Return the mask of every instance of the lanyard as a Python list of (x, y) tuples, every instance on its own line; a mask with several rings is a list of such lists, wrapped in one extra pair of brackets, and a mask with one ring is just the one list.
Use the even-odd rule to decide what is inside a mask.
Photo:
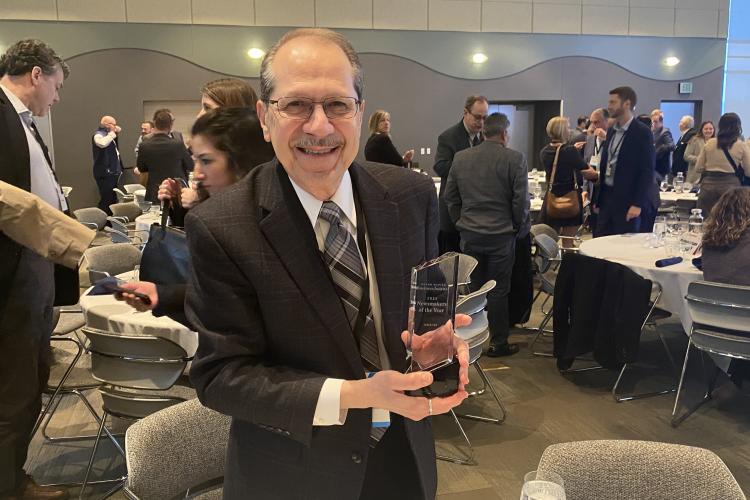
[[(619, 157), (619, 152), (621, 148), (627, 130), (622, 130), (622, 134), (619, 141), (613, 149), (610, 144), (609, 150), (609, 154), (608, 163), (610, 164), (613, 162), (613, 158)], [(616, 130), (615, 134), (618, 132)], [(613, 139), (614, 142), (614, 136)]]

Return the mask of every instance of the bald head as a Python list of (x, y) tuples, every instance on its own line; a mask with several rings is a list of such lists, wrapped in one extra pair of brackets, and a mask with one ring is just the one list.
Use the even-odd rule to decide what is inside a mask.
[(107, 115), (101, 117), (100, 123), (101, 127), (106, 129), (111, 132), (119, 133), (121, 129), (117, 126), (117, 122), (114, 117)]

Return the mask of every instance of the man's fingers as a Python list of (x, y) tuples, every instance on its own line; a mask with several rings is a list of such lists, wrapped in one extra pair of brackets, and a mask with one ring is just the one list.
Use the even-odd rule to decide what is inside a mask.
[(414, 373), (404, 374), (394, 373), (393, 378), (390, 382), (390, 386), (392, 390), (397, 391), (418, 390), (431, 384), (433, 380), (432, 374), (428, 372), (419, 371)]
[(460, 328), (471, 324), (472, 320), (471, 316), (464, 314), (456, 314), (455, 321), (456, 328)]
[(446, 413), (460, 404), (468, 397), (468, 393), (463, 390), (458, 390), (455, 394), (446, 397), (432, 398), (432, 405), (433, 415)]

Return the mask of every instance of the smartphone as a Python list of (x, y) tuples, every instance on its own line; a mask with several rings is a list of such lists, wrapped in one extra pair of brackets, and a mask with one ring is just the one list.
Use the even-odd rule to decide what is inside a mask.
[(116, 287), (112, 287), (112, 293), (120, 295), (123, 293), (128, 293), (133, 295), (146, 305), (151, 305), (151, 300), (148, 295), (130, 290), (125, 289), (119, 286), (114, 286)]
[(113, 277), (107, 277), (97, 281), (87, 295), (103, 295), (116, 294), (129, 293), (134, 295), (146, 305), (151, 305), (151, 300), (147, 295), (122, 288), (118, 279)]
[(451, 396), (458, 391), (459, 383), (459, 375), (460, 367), (458, 359), (454, 358), (453, 362), (431, 371), (433, 378), (433, 383), (428, 386), (418, 390), (406, 392), (412, 396), (420, 396), (430, 398)]

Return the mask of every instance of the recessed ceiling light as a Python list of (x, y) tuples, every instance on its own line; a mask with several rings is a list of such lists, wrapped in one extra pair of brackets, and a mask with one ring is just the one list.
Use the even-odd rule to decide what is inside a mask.
[(247, 51), (247, 55), (251, 58), (254, 59), (258, 59), (262, 58), (265, 54), (265, 53), (266, 52), (259, 48), (252, 48)]
[(477, 64), (481, 64), (485, 63), (488, 59), (487, 55), (483, 53), (474, 53), (472, 57), (472, 61)]
[(680, 59), (674, 56), (669, 56), (671, 57), (667, 57), (664, 61), (665, 66), (673, 67), (679, 64), (680, 63)]

